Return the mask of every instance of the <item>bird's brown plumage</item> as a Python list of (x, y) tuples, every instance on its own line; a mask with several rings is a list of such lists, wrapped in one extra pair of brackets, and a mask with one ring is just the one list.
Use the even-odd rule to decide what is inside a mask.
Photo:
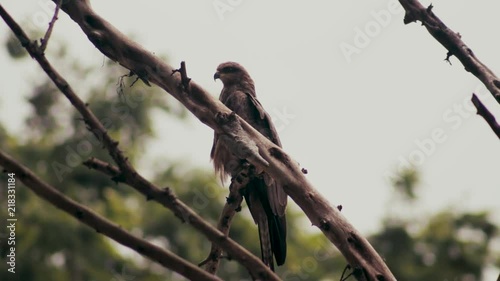
[[(282, 265), (286, 257), (286, 223), (285, 212), (287, 201), (287, 196), (280, 184), (265, 173), (251, 178), (244, 194), (252, 216), (259, 229), (259, 235), (263, 262), (273, 269), (273, 253), (278, 265)], [(233, 62), (227, 62), (219, 65), (213, 79), (220, 79), (224, 85), (219, 100), (271, 141), (281, 147), (279, 137), (270, 117), (256, 98), (254, 83), (248, 73), (240, 64)], [(222, 181), (227, 175), (234, 176), (239, 171), (244, 160), (239, 159), (226, 148), (219, 135), (215, 133), (211, 154), (216, 172), (220, 174)]]

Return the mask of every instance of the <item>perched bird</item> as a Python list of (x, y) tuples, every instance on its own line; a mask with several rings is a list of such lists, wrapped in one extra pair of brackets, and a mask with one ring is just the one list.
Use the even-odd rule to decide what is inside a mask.
[[(243, 194), (253, 218), (258, 227), (262, 257), (264, 263), (274, 270), (273, 254), (278, 266), (284, 264), (286, 257), (286, 222), (285, 211), (287, 203), (287, 195), (277, 181), (273, 180), (269, 175), (264, 173), (250, 177), (248, 184), (244, 190)], [(247, 71), (240, 64), (233, 62), (226, 62), (219, 65), (213, 79), (220, 79), (224, 86), (220, 95), (219, 100), (276, 145), (281, 146), (278, 135), (269, 115), (263, 108), (256, 96), (254, 83)], [(222, 180), (228, 176), (235, 177), (245, 161), (238, 159), (222, 142), (219, 135), (215, 132), (211, 155), (215, 170), (220, 175)]]

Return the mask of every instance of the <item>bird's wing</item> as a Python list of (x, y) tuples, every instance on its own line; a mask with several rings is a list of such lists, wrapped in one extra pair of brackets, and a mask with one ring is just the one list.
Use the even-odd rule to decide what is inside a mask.
[(274, 143), (280, 147), (282, 146), (276, 129), (269, 115), (264, 109), (260, 102), (252, 95), (250, 93), (246, 93), (247, 96), (253, 105), (255, 111), (258, 115), (262, 121), (262, 125), (268, 128), (268, 134), (263, 134), (268, 138)]
[[(276, 129), (268, 113), (264, 109), (260, 102), (252, 95), (248, 93), (246, 93), (247, 96), (252, 105), (254, 113), (254, 124), (250, 124), (255, 128), (274, 143), (280, 147), (281, 147), (281, 143)], [(286, 208), (287, 202), (287, 195), (284, 191), (282, 186), (276, 181), (268, 175), (264, 173), (264, 180), (268, 188), (267, 190), (268, 192), (269, 203), (274, 214), (280, 216), (284, 216)], [(256, 121), (256, 116), (258, 118)]]

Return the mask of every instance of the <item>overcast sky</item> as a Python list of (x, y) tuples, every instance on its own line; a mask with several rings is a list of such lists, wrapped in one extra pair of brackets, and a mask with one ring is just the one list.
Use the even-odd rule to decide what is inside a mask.
[[(408, 162), (415, 163), (421, 173), (421, 203), (409, 212), (422, 216), (450, 206), (460, 210), (492, 210), (496, 221), (500, 223), (500, 142), (484, 121), (476, 115), (468, 102), (473, 91), (478, 93), (488, 108), (500, 119), (500, 107), (477, 79), (465, 70), (455, 58), (451, 58), (452, 66), (445, 62), (446, 50), (419, 24), (403, 25), (404, 11), (396, 0), (346, 1), (246, 1), (241, 0), (195, 1), (91, 1), (96, 11), (123, 32), (132, 35), (139, 43), (152, 52), (167, 55), (171, 64), (175, 66), (185, 59), (190, 76), (217, 97), (222, 85), (213, 81), (213, 74), (218, 64), (229, 60), (240, 62), (255, 80), (258, 98), (275, 120), (285, 150), (309, 170), (308, 178), (334, 205), (343, 204), (343, 213), (357, 228), (366, 233), (377, 230), (381, 218), (390, 207), (392, 189), (385, 176)], [(499, 51), (500, 43), (493, 34), (500, 25), (500, 1), (473, 1), (434, 1), (434, 11), (449, 27), (458, 32), (479, 58), (498, 74), (500, 69)], [(210, 169), (209, 154), (212, 142), (212, 130), (191, 117), (187, 125), (157, 115), (158, 139), (151, 145), (146, 158), (159, 154)], [(36, 75), (44, 75), (34, 61), (27, 60), (23, 63), (10, 61), (5, 51), (1, 51), (0, 118), (8, 123), (11, 133), (20, 134), (19, 126), (28, 109), (25, 99)], [(74, 22), (61, 12), (53, 37), (70, 43), (70, 52), (75, 59), (94, 65), (101, 65), (104, 57), (92, 45)], [(46, 28), (53, 6), (49, 0), (26, 1), (2, 0), (2, 5), (26, 28)], [(0, 36), (3, 41), (8, 31), (5, 24), (0, 24)]]

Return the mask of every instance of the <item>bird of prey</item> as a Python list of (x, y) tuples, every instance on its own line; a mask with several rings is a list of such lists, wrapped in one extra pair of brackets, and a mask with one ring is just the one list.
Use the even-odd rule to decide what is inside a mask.
[[(285, 211), (287, 203), (287, 196), (280, 184), (264, 173), (257, 175), (252, 175), (243, 193), (246, 202), (253, 218), (258, 227), (262, 258), (263, 262), (274, 271), (273, 254), (278, 266), (285, 262), (286, 254), (286, 224)], [(219, 100), (276, 145), (281, 146), (278, 135), (269, 115), (258, 101), (256, 96), (254, 83), (247, 71), (240, 64), (233, 62), (226, 62), (219, 65), (213, 79), (220, 79), (224, 86), (220, 95)], [(232, 177), (236, 176), (244, 162), (233, 154), (223, 143), (219, 135), (215, 132), (211, 155), (215, 170), (220, 176), (222, 180), (228, 175)]]

